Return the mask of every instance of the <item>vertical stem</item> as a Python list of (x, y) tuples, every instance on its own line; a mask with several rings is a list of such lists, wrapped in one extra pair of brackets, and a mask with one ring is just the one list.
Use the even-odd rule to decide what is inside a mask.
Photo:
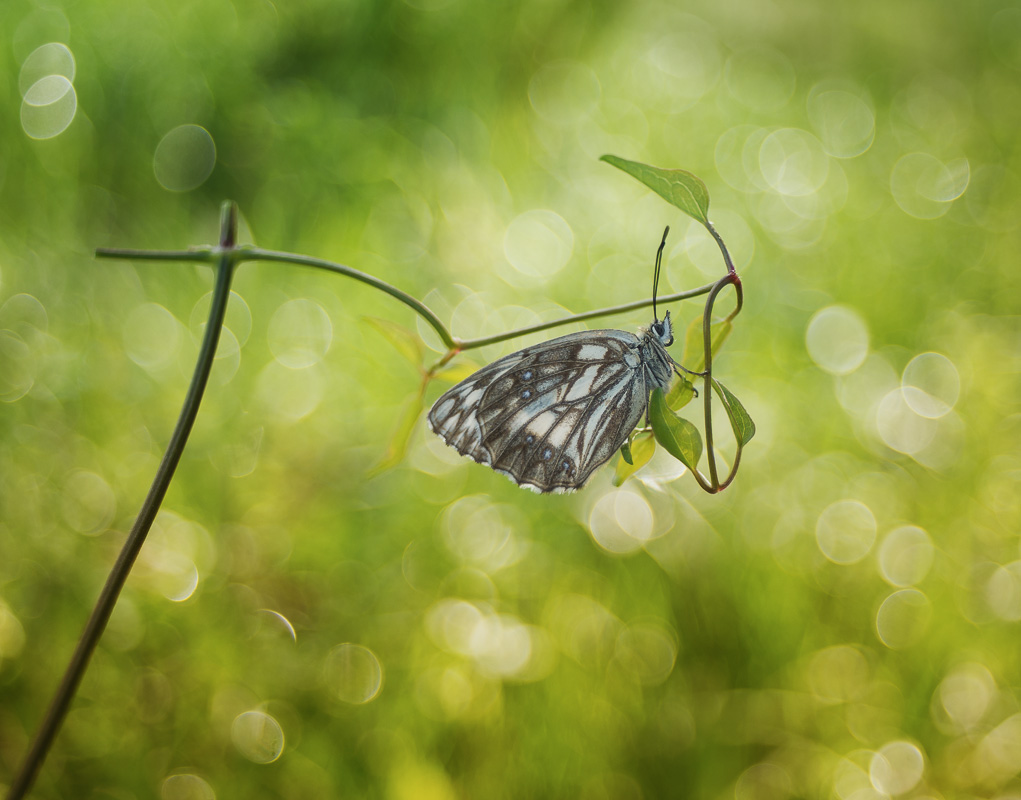
[(720, 291), (727, 285), (732, 283), (740, 287), (736, 273), (728, 272), (728, 274), (719, 280), (712, 288), (707, 298), (703, 318), (704, 374), (704, 385), (703, 394), (705, 431), (706, 437), (706, 449), (711, 487), (714, 492), (721, 490), (715, 457), (711, 412), (712, 404), (712, 361), (711, 316), (715, 300)]
[(193, 377), (176, 426), (147, 496), (99, 597), (33, 743), (8, 791), (7, 800), (21, 800), (29, 791), (63, 723), (93, 653), (104, 631), (118, 598), (168, 489), (196, 417), (212, 366), (225, 314), (236, 257), (235, 245), (237, 224), (237, 207), (229, 202), (224, 204), (221, 217), (221, 248), (217, 265), (216, 282), (208, 321)]

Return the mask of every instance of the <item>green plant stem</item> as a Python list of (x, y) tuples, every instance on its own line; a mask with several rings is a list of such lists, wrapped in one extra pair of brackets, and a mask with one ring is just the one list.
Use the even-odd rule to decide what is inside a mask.
[[(459, 341), (459, 350), (472, 349), (498, 343), (529, 334), (539, 332), (563, 325), (616, 314), (652, 306), (654, 301), (651, 298), (573, 315), (491, 336)], [(707, 284), (699, 288), (664, 296), (658, 297), (655, 302), (663, 304), (691, 298), (710, 292), (715, 284)]]
[(147, 496), (104, 586), (53, 699), (18, 773), (9, 787), (7, 800), (21, 800), (30, 789), (63, 723), (89, 662), (102, 635), (122, 589), (165, 496), (197, 414), (212, 366), (224, 319), (237, 252), (233, 247), (236, 229), (236, 206), (225, 204), (221, 228), (221, 247), (217, 250), (216, 280), (209, 318), (193, 376), (177, 423)]
[[(462, 340), (453, 336), (435, 313), (419, 300), (392, 285), (373, 276), (342, 264), (307, 256), (246, 246), (237, 249), (237, 264), (246, 261), (265, 261), (291, 263), (330, 271), (365, 283), (386, 293), (408, 306), (423, 318), (438, 335), (450, 354), (498, 343), (522, 336), (577, 322), (653, 306), (652, 298), (567, 316), (554, 320), (490, 336)], [(213, 248), (197, 248), (185, 251), (153, 251), (101, 248), (96, 251), (97, 256), (137, 260), (168, 260), (208, 262), (217, 254)], [(688, 299), (708, 293), (715, 284), (707, 284), (695, 289), (659, 297), (656, 302), (667, 303)]]

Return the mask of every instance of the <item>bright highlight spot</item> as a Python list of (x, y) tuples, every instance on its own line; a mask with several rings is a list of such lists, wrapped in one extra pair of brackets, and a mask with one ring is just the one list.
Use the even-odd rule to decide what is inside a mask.
[(920, 219), (934, 219), (946, 214), (953, 200), (963, 194), (969, 183), (970, 169), (967, 159), (962, 158), (946, 163), (928, 154), (917, 152), (905, 155), (896, 163), (891, 173), (890, 190), (896, 202), (905, 213)]
[(357, 644), (345, 643), (333, 648), (327, 657), (324, 672), (324, 676), (327, 686), (336, 697), (343, 702), (358, 705), (370, 702), (378, 695), (382, 687), (383, 673), (381, 664), (375, 654), (367, 648)]
[(653, 537), (653, 512), (647, 500), (641, 495), (627, 488), (609, 491), (596, 501), (589, 515), (588, 526), (593, 539), (603, 548), (612, 553), (628, 553), (639, 549)]
[(149, 372), (157, 372), (171, 365), (175, 360), (180, 338), (180, 325), (172, 313), (162, 305), (155, 303), (144, 303), (134, 308), (128, 315), (123, 325), (122, 339), (126, 353), (130, 359)]
[(876, 628), (879, 639), (890, 649), (903, 649), (917, 642), (926, 631), (932, 614), (931, 603), (923, 593), (914, 589), (905, 589), (889, 595), (880, 606), (876, 616)]
[(960, 379), (957, 369), (951, 360), (939, 353), (929, 352), (918, 355), (909, 362), (902, 375), (902, 385), (905, 401), (912, 411), (923, 417), (934, 419), (942, 417), (951, 411), (956, 404), (960, 393)]
[(989, 578), (986, 585), (986, 598), (989, 606), (995, 615), (1004, 620), (1014, 622), (1021, 620), (1021, 561), (1015, 561), (1007, 565), (998, 567)]
[(927, 575), (933, 562), (935, 551), (929, 536), (923, 528), (908, 525), (896, 528), (885, 537), (879, 549), (878, 559), (880, 572), (885, 579), (894, 586), (905, 587), (917, 584)]
[(267, 338), (270, 350), (278, 363), (290, 369), (300, 369), (311, 366), (322, 360), (332, 344), (333, 328), (329, 316), (323, 307), (314, 300), (301, 298), (285, 302), (275, 311), (269, 322)]
[(869, 335), (864, 319), (854, 310), (844, 306), (835, 305), (821, 309), (812, 317), (806, 330), (806, 346), (810, 357), (820, 368), (834, 375), (846, 375), (856, 370), (865, 360), (869, 351)]
[(892, 449), (908, 455), (915, 455), (926, 449), (934, 440), (938, 427), (935, 421), (917, 414), (906, 401), (904, 389), (900, 388), (890, 392), (882, 399), (877, 410), (876, 420), (877, 430), (883, 442)]
[(51, 76), (57, 76), (65, 78), (68, 82), (73, 83), (76, 72), (75, 58), (70, 50), (65, 44), (58, 42), (51, 42), (38, 47), (23, 61), (19, 76), (19, 91), (23, 99), (32, 87), (43, 78)]
[(177, 127), (168, 132), (158, 144), (154, 152), (153, 167), (156, 179), (164, 189), (175, 192), (184, 192), (197, 188), (209, 177), (216, 163), (216, 148), (212, 138), (208, 131), (198, 125), (186, 124)]
[(240, 754), (254, 763), (267, 764), (277, 760), (283, 752), (284, 744), (283, 730), (275, 718), (261, 711), (253, 710), (238, 715), (234, 720), (231, 727), (231, 741)]
[(30, 138), (41, 140), (53, 138), (67, 129), (73, 120), (77, 109), (77, 97), (73, 86), (69, 80), (61, 75), (49, 75), (37, 81), (25, 93), (21, 107), (21, 124), (24, 131)]
[(876, 790), (888, 795), (899, 795), (911, 791), (921, 780), (924, 770), (924, 757), (918, 746), (906, 741), (893, 741), (882, 746), (874, 755), (870, 764), (869, 773), (871, 781)]
[(166, 777), (161, 787), (161, 800), (215, 800), (216, 795), (213, 789), (205, 780), (194, 774), (177, 774)]
[(829, 155), (839, 158), (851, 158), (865, 152), (872, 144), (875, 134), (875, 118), (872, 109), (862, 98), (845, 90), (820, 88), (816, 86), (807, 99), (807, 110), (812, 126), (819, 137), (825, 150)]
[(573, 252), (574, 234), (567, 222), (557, 214), (549, 210), (537, 209), (523, 213), (514, 219), (507, 228), (504, 239), (504, 252), (509, 263), (517, 273), (517, 277), (504, 270), (504, 276), (511, 284), (521, 277), (529, 279), (545, 279), (559, 272), (568, 262)]
[(938, 691), (940, 701), (949, 718), (964, 730), (971, 730), (981, 721), (997, 691), (995, 680), (989, 670), (982, 664), (972, 662), (958, 666), (941, 682)]
[(72, 529), (87, 535), (95, 535), (105, 531), (113, 519), (116, 512), (116, 498), (110, 485), (98, 474), (87, 471), (77, 471), (71, 475), (65, 483), (62, 498), (64, 519)]
[(870, 509), (861, 502), (853, 500), (843, 500), (832, 504), (826, 508), (818, 518), (816, 526), (816, 538), (820, 550), (827, 558), (837, 564), (846, 565), (858, 562), (868, 554), (875, 540), (877, 527), (876, 520)]
[(829, 174), (829, 158), (818, 139), (808, 132), (792, 128), (785, 128), (770, 133), (762, 142), (759, 152), (759, 162), (762, 175), (770, 187), (777, 193), (796, 197), (810, 195), (821, 190)]

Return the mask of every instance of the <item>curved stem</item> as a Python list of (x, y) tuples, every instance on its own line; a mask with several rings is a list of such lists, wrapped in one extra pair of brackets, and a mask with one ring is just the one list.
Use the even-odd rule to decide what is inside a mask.
[(287, 262), (326, 270), (341, 274), (372, 286), (388, 294), (411, 308), (423, 318), (439, 336), (446, 347), (453, 349), (460, 346), (436, 314), (423, 303), (412, 296), (388, 283), (368, 274), (344, 265), (312, 257), (282, 252), (264, 250), (252, 247), (241, 248), (241, 260)]
[(707, 299), (703, 316), (704, 380), (704, 414), (707, 460), (708, 460), (711, 491), (715, 492), (720, 491), (720, 485), (715, 457), (712, 423), (712, 367), (711, 316), (716, 297), (725, 286), (731, 284), (740, 285), (736, 273), (729, 273), (714, 284)]
[(176, 426), (146, 498), (98, 599), (44, 719), (18, 773), (9, 787), (7, 800), (21, 800), (30, 789), (61, 727), (93, 653), (106, 626), (121, 591), (159, 509), (180, 459), (198, 411), (211, 369), (225, 314), (237, 252), (232, 249), (236, 228), (236, 211), (231, 204), (225, 204), (221, 222), (221, 247), (218, 258), (216, 281), (209, 317), (193, 377)]
[(651, 298), (573, 315), (491, 336), (458, 341), (458, 347), (462, 350), (477, 348), (501, 342), (529, 334), (546, 330), (563, 325), (652, 306), (654, 302), (663, 304), (691, 298), (710, 292), (715, 284), (707, 284), (699, 288), (656, 298), (655, 301)]

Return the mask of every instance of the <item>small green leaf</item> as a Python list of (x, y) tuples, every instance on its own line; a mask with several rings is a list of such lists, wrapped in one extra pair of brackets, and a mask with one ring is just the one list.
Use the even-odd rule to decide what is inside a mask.
[(651, 433), (637, 435), (630, 444), (631, 461), (627, 461), (623, 456), (623, 447), (622, 451), (622, 458), (618, 460), (612, 482), (614, 486), (619, 487), (632, 475), (649, 462), (655, 452), (656, 442)]
[(677, 412), (695, 397), (697, 393), (695, 388), (691, 381), (682, 376), (678, 376), (677, 380), (674, 382), (666, 396), (666, 401), (669, 408)]
[(697, 428), (689, 421), (677, 416), (667, 405), (662, 390), (657, 387), (650, 396), (649, 417), (656, 439), (667, 451), (694, 472), (703, 450), (702, 438)]
[(712, 379), (712, 383), (728, 415), (739, 449), (752, 439), (756, 431), (754, 423), (741, 403), (725, 386), (715, 379)]
[(689, 171), (678, 169), (665, 169), (627, 160), (611, 155), (603, 155), (602, 160), (626, 172), (647, 186), (673, 205), (703, 224), (708, 224), (709, 193), (703, 181)]
[[(700, 316), (693, 320), (687, 328), (681, 362), (686, 368), (694, 372), (700, 372), (704, 370), (705, 364), (705, 354), (703, 330), (703, 317)], [(714, 356), (731, 333), (732, 323), (725, 319), (710, 323), (710, 329), (711, 351)]]
[(369, 476), (373, 477), (395, 466), (402, 461), (407, 450), (411, 435), (423, 408), (423, 397), (421, 392), (415, 392), (406, 398), (398, 418), (397, 424), (391, 436), (386, 452), (381, 460), (368, 471)]
[(627, 465), (633, 465), (633, 460), (629, 442), (625, 441), (620, 450), (621, 457)]
[(425, 348), (420, 338), (414, 333), (401, 325), (385, 319), (367, 316), (362, 318), (381, 333), (386, 340), (396, 348), (399, 353), (416, 366), (421, 365), (425, 354)]
[(470, 361), (461, 361), (454, 365), (443, 368), (436, 372), (433, 377), (437, 379), (457, 384), (476, 372), (480, 367), (476, 364)]

